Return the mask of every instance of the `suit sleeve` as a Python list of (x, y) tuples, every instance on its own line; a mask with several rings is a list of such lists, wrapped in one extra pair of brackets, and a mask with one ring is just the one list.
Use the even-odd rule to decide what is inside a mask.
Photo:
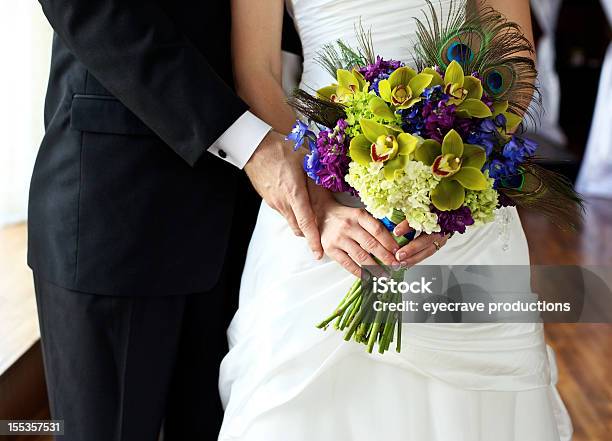
[(146, 1), (128, 0), (39, 0), (51, 26), (71, 51), (104, 86), (192, 167), (204, 153), (248, 108), (216, 74), (205, 58), (159, 7)]

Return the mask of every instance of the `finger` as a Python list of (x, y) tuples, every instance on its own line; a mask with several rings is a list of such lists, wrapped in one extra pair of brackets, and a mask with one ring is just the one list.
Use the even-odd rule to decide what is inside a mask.
[(405, 235), (409, 233), (414, 230), (414, 229), (410, 227), (408, 221), (404, 220), (394, 228), (393, 234), (397, 237), (400, 237)]
[(439, 247), (440, 248), (436, 247), (438, 252), (442, 247), (444, 247), (448, 241), (450, 237), (451, 236), (445, 235), (438, 235), (438, 237), (439, 238), (432, 240), (432, 244), (434, 241), (438, 243)]
[(329, 257), (336, 261), (338, 263), (345, 269), (357, 277), (361, 278), (361, 268), (349, 257), (347, 253), (339, 249), (333, 249), (328, 252)]
[(432, 244), (429, 235), (423, 234), (410, 242), (399, 250), (396, 254), (396, 258), (399, 262), (403, 262), (410, 257), (418, 253)]
[[(399, 263), (395, 258), (393, 253), (386, 248), (377, 240), (379, 238), (371, 235), (365, 229), (361, 229), (352, 233), (352, 237), (359, 245), (362, 249), (373, 255), (386, 265), (391, 266)], [(385, 234), (390, 237), (389, 233), (385, 230)], [(399, 248), (396, 244), (396, 249)], [(394, 243), (395, 241), (391, 238)]]
[(378, 265), (371, 255), (365, 250), (354, 240), (348, 239), (340, 244), (341, 249), (348, 254), (351, 259), (357, 264), (362, 267), (365, 266), (369, 266), (374, 267)]
[(323, 249), (321, 243), (321, 239), (319, 229), (317, 225), (315, 214), (311, 206), (309, 197), (305, 187), (304, 186), (297, 194), (292, 205), (293, 212), (295, 216), (297, 224), (307, 241), (309, 246), (317, 260), (322, 258), (323, 254)]
[(433, 245), (434, 240), (438, 242), (442, 246), (446, 243), (446, 239), (442, 236), (438, 234), (423, 234), (410, 242), (399, 250), (396, 254), (396, 258), (400, 263), (404, 261), (414, 255), (424, 250)]
[[(359, 224), (374, 238), (376, 242), (375, 246), (379, 245), (385, 248), (391, 255), (395, 253), (399, 250), (399, 246), (395, 240), (381, 222), (373, 217), (363, 209), (358, 217)], [(372, 252), (380, 259), (384, 261), (379, 255), (368, 249), (368, 251)], [(384, 263), (391, 264), (386, 262)]]
[(295, 236), (302, 237), (304, 236), (301, 230), (298, 225), (297, 221), (293, 212), (290, 208), (285, 208), (283, 209), (278, 209), (278, 212), (285, 218), (289, 225)]
[(409, 257), (405, 260), (401, 262), (403, 267), (410, 267), (416, 265), (420, 263), (437, 252), (437, 248), (432, 243), (427, 247), (419, 252)]

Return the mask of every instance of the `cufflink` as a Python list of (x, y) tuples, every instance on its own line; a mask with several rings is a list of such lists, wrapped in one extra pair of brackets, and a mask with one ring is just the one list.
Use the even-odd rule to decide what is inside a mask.
[(225, 151), (220, 149), (218, 152), (219, 157), (223, 158), (224, 160), (227, 156), (227, 155)]

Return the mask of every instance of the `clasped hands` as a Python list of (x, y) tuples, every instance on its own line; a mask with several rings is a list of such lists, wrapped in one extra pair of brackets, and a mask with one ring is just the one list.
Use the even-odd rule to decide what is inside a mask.
[(271, 131), (262, 142), (245, 167), (245, 171), (255, 188), (269, 206), (277, 211), (286, 219), (294, 234), (305, 238), (316, 259), (321, 259), (325, 254), (336, 261), (347, 270), (359, 278), (361, 274), (361, 266), (377, 265), (374, 257), (386, 265), (410, 267), (433, 255), (438, 249), (446, 244), (448, 237), (437, 234), (422, 234), (401, 249), (391, 234), (402, 236), (412, 231), (406, 221), (399, 223), (392, 234), (376, 219), (363, 209), (347, 207), (340, 204), (335, 200), (330, 192), (314, 184), (305, 174), (302, 168), (303, 154), (294, 152), (281, 134)]

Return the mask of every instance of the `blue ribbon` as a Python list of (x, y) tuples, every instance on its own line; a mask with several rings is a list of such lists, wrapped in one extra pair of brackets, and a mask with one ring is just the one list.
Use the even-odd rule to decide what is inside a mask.
[[(389, 219), (388, 218), (384, 218), (380, 220), (381, 222), (385, 227), (388, 231), (393, 232), (393, 231), (397, 225)], [(416, 230), (415, 232), (414, 230), (404, 235), (404, 239), (405, 238), (410, 241), (414, 239), (416, 234)]]

